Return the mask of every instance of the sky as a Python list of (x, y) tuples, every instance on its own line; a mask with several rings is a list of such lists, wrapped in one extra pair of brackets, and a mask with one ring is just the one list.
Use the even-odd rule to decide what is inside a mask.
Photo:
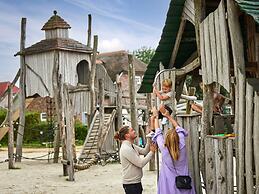
[(22, 16), (27, 18), (26, 33), (26, 48), (37, 42), (45, 38), (45, 35), (41, 28), (53, 14), (53, 10), (57, 10), (57, 14), (63, 18), (72, 27), (69, 31), (69, 37), (78, 41), (84, 44), (87, 42), (87, 15), (92, 14), (92, 35), (98, 35), (98, 52), (109, 52), (119, 50), (127, 50), (131, 52), (144, 46), (153, 48), (157, 47), (162, 31), (165, 22), (167, 10), (169, 6), (170, 0), (0, 0), (0, 82), (5, 81), (12, 81), (19, 68), (19, 58), (13, 55), (19, 51), (20, 43), (20, 24)]

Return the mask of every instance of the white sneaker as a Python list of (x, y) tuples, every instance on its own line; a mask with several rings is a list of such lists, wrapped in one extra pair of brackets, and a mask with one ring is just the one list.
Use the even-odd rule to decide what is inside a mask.
[(152, 138), (153, 137), (155, 133), (152, 131), (150, 133), (145, 136), (148, 138)]
[(161, 122), (162, 125), (165, 125), (169, 123), (167, 118), (165, 117), (164, 116)]

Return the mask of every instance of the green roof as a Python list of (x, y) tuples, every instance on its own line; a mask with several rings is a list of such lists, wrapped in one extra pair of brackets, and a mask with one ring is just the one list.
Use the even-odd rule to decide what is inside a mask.
[[(156, 73), (159, 69), (159, 63), (161, 62), (164, 66), (165, 70), (169, 68), (169, 64), (176, 39), (180, 24), (181, 20), (182, 13), (184, 6), (185, 0), (171, 0), (166, 20), (159, 43), (158, 47), (156, 49), (155, 54), (148, 66), (146, 71), (140, 88), (137, 93), (148, 93), (152, 92), (152, 86)], [(175, 68), (181, 68), (186, 60), (188, 59), (193, 52), (197, 50), (196, 46), (195, 35), (195, 30), (194, 25), (187, 21), (180, 45), (179, 47), (178, 54), (175, 61)]]
[[(171, 2), (167, 14), (165, 25), (163, 29), (160, 41), (158, 46), (156, 49), (155, 54), (148, 65), (140, 88), (137, 93), (152, 93), (152, 86), (156, 73), (159, 69), (159, 63), (161, 62), (164, 66), (165, 70), (169, 68), (169, 64), (175, 43), (177, 34), (180, 26), (181, 18), (185, 2), (185, 0), (171, 0)], [(181, 68), (186, 60), (191, 56), (191, 54), (197, 50), (197, 47), (195, 39), (195, 29), (194, 25), (187, 21), (182, 38), (178, 51), (174, 65), (175, 68)], [(235, 0), (238, 4), (241, 10), (245, 11), (245, 12), (253, 17), (259, 25), (259, 0)]]
[(259, 23), (259, 1), (257, 0), (236, 0), (236, 1), (238, 4), (241, 10), (245, 11), (248, 15), (252, 16), (257, 23), (258, 25)]

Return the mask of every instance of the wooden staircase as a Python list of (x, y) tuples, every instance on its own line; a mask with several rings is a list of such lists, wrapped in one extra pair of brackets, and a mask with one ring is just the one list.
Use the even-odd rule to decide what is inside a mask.
[[(98, 159), (99, 152), (98, 149), (98, 144), (99, 138), (98, 140), (99, 126), (99, 121), (100, 123), (99, 117), (99, 113), (100, 112), (96, 111), (91, 124), (86, 138), (81, 152), (78, 158), (78, 163), (74, 165), (76, 169), (81, 170), (89, 168), (92, 165), (97, 163)], [(112, 114), (104, 114), (104, 124), (103, 133), (106, 129), (107, 131), (107, 127), (111, 121)]]

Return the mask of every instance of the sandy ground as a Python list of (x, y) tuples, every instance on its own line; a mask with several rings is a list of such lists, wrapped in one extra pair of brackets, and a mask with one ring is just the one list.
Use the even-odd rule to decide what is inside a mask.
[[(1, 163), (3, 161), (7, 158), (7, 149), (0, 149), (0, 194), (58, 194), (56, 193), (65, 194), (71, 194), (75, 193), (80, 194), (122, 194), (124, 193), (121, 182), (121, 166), (119, 163), (107, 164), (105, 166), (97, 165), (93, 166), (89, 169), (82, 171), (75, 172), (75, 181), (73, 182), (66, 181), (66, 177), (62, 176), (62, 166), (60, 163), (56, 164), (50, 163), (46, 160), (36, 160), (25, 159), (20, 163), (15, 163), (15, 167), (19, 167), (21, 169), (9, 170), (8, 167), (8, 162)], [(148, 165), (143, 169), (144, 174), (142, 182), (144, 189), (143, 194), (149, 194), (156, 193), (156, 171), (148, 171)], [(23, 156), (30, 158), (44, 155), (48, 153), (49, 149), (23, 149)]]

